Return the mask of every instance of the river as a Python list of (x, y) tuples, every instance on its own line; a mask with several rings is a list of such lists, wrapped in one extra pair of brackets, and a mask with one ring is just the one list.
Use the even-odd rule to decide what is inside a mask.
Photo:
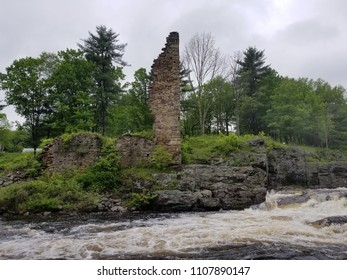
[(46, 220), (10, 220), (0, 219), (0, 259), (347, 259), (347, 222), (315, 222), (331, 216), (347, 216), (347, 189), (336, 189), (334, 190), (298, 190), (269, 192), (264, 203), (242, 211), (232, 211), (162, 214), (133, 214), (117, 218), (112, 216), (90, 216), (63, 218), (63, 217)]

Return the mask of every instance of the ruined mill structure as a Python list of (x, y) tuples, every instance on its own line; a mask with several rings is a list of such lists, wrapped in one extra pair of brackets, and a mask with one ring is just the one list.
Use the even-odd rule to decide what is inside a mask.
[(179, 62), (179, 36), (178, 32), (171, 32), (166, 40), (166, 44), (158, 58), (153, 63), (151, 71), (153, 81), (150, 87), (149, 94), (150, 108), (154, 118), (154, 123), (153, 127), (155, 136), (155, 143), (163, 146), (173, 155), (172, 164), (181, 164), (181, 153), (180, 130), (180, 126), (179, 122), (180, 116), (180, 85)]
[[(171, 165), (181, 165), (180, 123), (179, 125), (180, 114), (180, 86), (179, 63), (179, 34), (176, 32), (171, 32), (167, 38), (166, 44), (158, 58), (154, 60), (151, 72), (153, 79), (149, 91), (149, 104), (154, 120), (153, 128), (154, 130), (154, 139), (129, 134), (121, 136), (116, 140), (117, 152), (120, 157), (122, 167), (136, 166), (151, 163), (152, 159), (157, 147), (161, 146), (172, 155)], [(73, 168), (84, 169), (94, 163), (98, 158), (101, 152), (102, 143), (100, 136), (93, 134), (84, 134), (70, 138), (68, 146), (64, 143), (63, 139), (58, 138), (48, 145), (47, 145), (42, 153), (42, 160), (43, 168), (49, 172), (53, 172), (65, 170)]]

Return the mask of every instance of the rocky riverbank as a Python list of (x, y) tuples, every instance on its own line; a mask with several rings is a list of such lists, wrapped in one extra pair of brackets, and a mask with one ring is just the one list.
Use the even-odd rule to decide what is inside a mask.
[[(129, 190), (129, 192), (124, 191), (120, 196), (107, 194), (101, 196), (93, 211), (113, 213), (142, 209), (161, 212), (192, 211), (241, 210), (263, 202), (268, 191), (274, 189), (278, 190), (291, 188), (320, 189), (342, 188), (347, 187), (347, 163), (342, 153), (331, 151), (326, 154), (318, 154), (284, 146), (270, 149), (265, 147), (264, 139), (256, 138), (248, 142), (249, 147), (243, 152), (235, 152), (223, 157), (212, 157), (202, 163), (186, 164), (164, 171), (151, 173), (149, 178), (138, 177), (132, 173), (130, 182), (120, 181), (119, 189)], [(74, 166), (84, 166), (86, 155), (91, 163), (95, 161), (89, 152), (88, 142), (92, 148), (93, 154), (98, 155), (101, 148), (99, 138), (93, 134), (80, 140), (81, 137), (71, 140), (72, 148), (67, 150), (60, 141), (56, 141), (47, 148), (48, 152), (54, 149), (61, 152), (57, 158), (54, 153), (43, 154), (43, 165), (50, 173), (59, 171), (65, 161)], [(0, 187), (7, 187), (12, 184), (26, 179), (25, 173), (17, 172), (12, 172), (0, 178)], [(129, 199), (133, 192), (137, 193), (139, 200), (143, 199), (146, 207), (128, 206), (123, 199)], [(81, 154), (81, 144), (84, 148)], [(91, 207), (86, 208), (91, 212)], [(68, 155), (66, 160), (64, 154)], [(50, 161), (44, 159), (49, 157)], [(57, 166), (58, 170), (53, 169)]]
[(275, 148), (268, 152), (265, 148), (263, 139), (253, 139), (249, 144), (251, 148), (248, 153), (234, 153), (225, 158), (215, 158), (204, 164), (198, 164), (182, 165), (180, 169), (169, 173), (159, 173), (153, 175), (154, 180), (148, 181), (139, 180), (136, 184), (144, 189), (152, 185), (159, 189), (153, 192), (158, 196), (153, 202), (151, 209), (158, 211), (196, 211), (227, 210), (231, 209), (240, 210), (264, 202), (267, 191), (274, 189), (300, 188), (311, 189), (327, 189), (347, 187), (347, 163), (342, 155), (338, 153), (328, 154), (336, 161), (322, 162), (317, 161), (320, 155), (288, 147)]

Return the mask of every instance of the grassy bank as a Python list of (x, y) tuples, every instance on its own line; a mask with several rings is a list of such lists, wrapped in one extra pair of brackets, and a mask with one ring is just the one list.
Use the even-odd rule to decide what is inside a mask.
[(24, 172), (30, 176), (32, 177), (37, 175), (40, 165), (36, 158), (34, 157), (33, 153), (0, 153), (0, 177), (11, 172), (19, 171)]
[(253, 151), (249, 144), (249, 141), (256, 138), (260, 138), (264, 139), (265, 149), (270, 150), (276, 147), (283, 147), (283, 145), (262, 134), (256, 135), (251, 135), (237, 136), (232, 133), (227, 136), (222, 134), (216, 135), (207, 135), (191, 137), (186, 138), (182, 140), (182, 153), (183, 163), (187, 164), (196, 163), (208, 163), (211, 159), (216, 158), (226, 158), (232, 153), (247, 153)]

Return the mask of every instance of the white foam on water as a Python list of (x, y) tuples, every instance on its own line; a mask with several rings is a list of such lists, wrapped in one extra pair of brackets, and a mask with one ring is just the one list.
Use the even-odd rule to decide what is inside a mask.
[(176, 215), (172, 218), (156, 218), (126, 222), (103, 222), (80, 225), (72, 227), (70, 231), (49, 233), (42, 230), (33, 229), (28, 225), (18, 229), (0, 221), (0, 226), (8, 232), (7, 237), (0, 241), (0, 258), (43, 259), (86, 259), (105, 258), (113, 256), (149, 254), (162, 254), (173, 253), (178, 254), (199, 252), (204, 249), (232, 244), (246, 244), (254, 242), (271, 243), (283, 242), (289, 244), (319, 246), (320, 243), (347, 244), (347, 224), (326, 226), (320, 228), (314, 227), (311, 223), (320, 219), (331, 216), (347, 215), (347, 201), (345, 197), (341, 197), (335, 191), (331, 194), (324, 194), (312, 192), (306, 202), (289, 204), (284, 207), (278, 206), (276, 202), (280, 198), (300, 195), (300, 192), (283, 193), (279, 192), (269, 192), (265, 206), (255, 209), (247, 209), (243, 211), (225, 211), (210, 213), (192, 213)]

